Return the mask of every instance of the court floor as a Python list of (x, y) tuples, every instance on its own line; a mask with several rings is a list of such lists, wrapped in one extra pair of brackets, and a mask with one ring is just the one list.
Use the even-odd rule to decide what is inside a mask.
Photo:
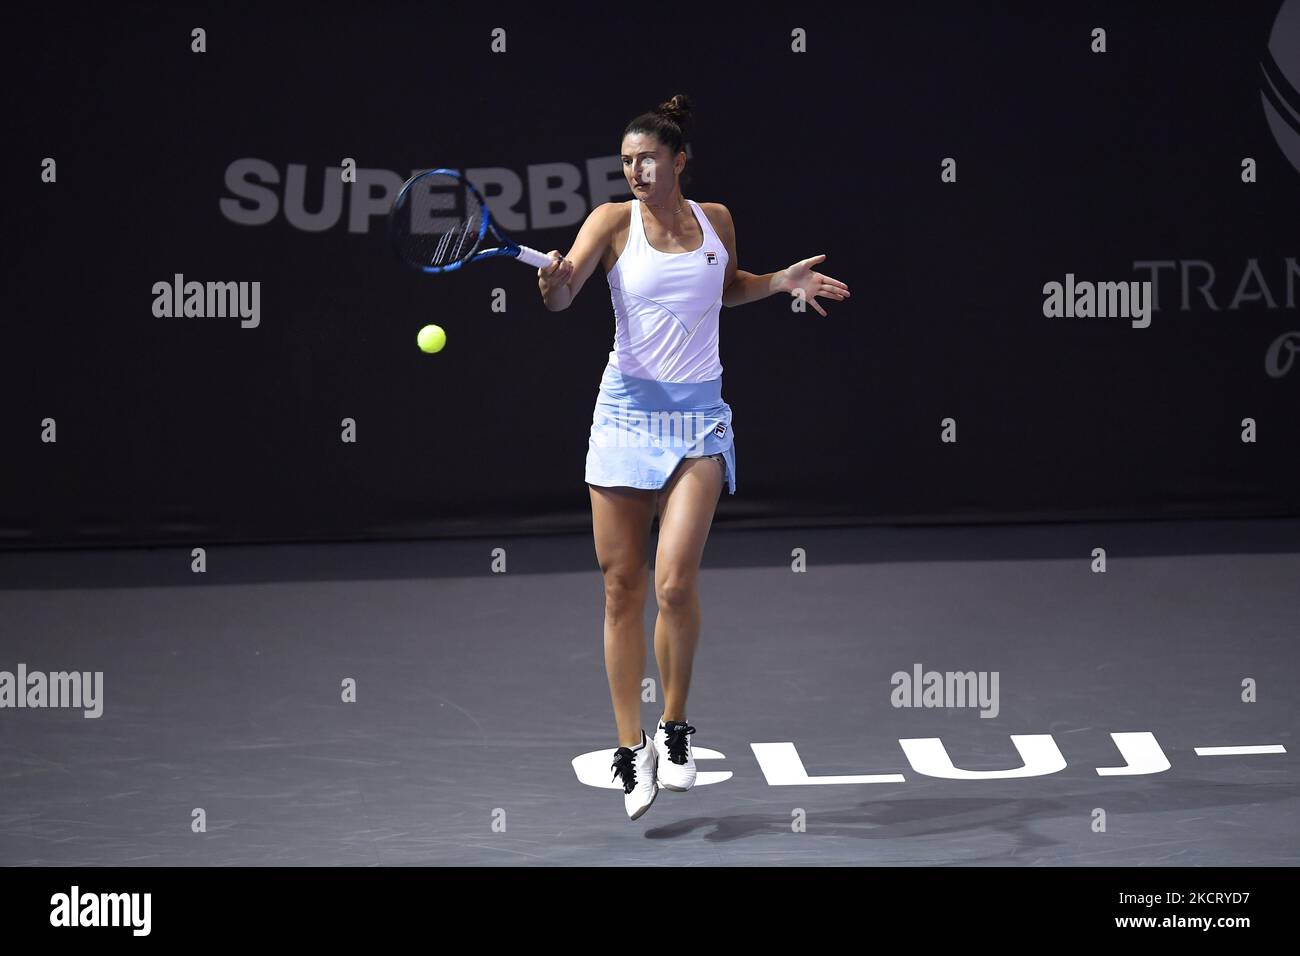
[[(1295, 740), (1300, 682), (1300, 520), (713, 531), (701, 575), (703, 623), (688, 713), (702, 782), (690, 793), (663, 792), (641, 820), (629, 821), (608, 767), (615, 736), (602, 655), (602, 590), (589, 535), (209, 548), (206, 573), (192, 573), (189, 548), (0, 553), (0, 865), (1113, 865), (1294, 865), (1300, 862), (1300, 787)], [(26, 674), (87, 673), (82, 699), (15, 707), (19, 667)], [(649, 641), (656, 607), (647, 603), (647, 677), (658, 678)], [(661, 711), (649, 700), (642, 707), (648, 732)], [(959, 698), (962, 674), (985, 693)], [(1032, 776), (965, 776), (1022, 767)], [(1106, 572), (1094, 571), (1096, 548), (1105, 549)]]

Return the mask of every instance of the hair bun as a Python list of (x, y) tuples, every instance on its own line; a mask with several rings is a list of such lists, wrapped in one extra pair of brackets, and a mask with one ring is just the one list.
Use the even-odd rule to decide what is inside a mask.
[(688, 95), (679, 93), (673, 96), (670, 100), (660, 104), (654, 111), (672, 120), (683, 127), (690, 121), (693, 109), (693, 105)]

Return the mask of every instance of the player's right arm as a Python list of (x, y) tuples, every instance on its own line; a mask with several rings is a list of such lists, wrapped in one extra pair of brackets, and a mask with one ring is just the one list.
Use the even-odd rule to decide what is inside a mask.
[(550, 267), (538, 270), (538, 283), (545, 307), (550, 311), (561, 311), (568, 307), (601, 261), (605, 249), (612, 240), (620, 204), (606, 202), (592, 210), (583, 224), (568, 255), (563, 257), (556, 249), (548, 253), (555, 261)]

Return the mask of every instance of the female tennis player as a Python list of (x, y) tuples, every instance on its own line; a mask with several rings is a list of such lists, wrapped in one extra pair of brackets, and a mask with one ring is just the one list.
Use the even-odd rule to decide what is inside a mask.
[[(604, 653), (619, 739), (612, 767), (624, 790), (626, 811), (634, 821), (648, 809), (660, 788), (689, 791), (696, 778), (686, 706), (701, 618), (696, 578), (724, 479), (734, 495), (736, 471), (731, 407), (722, 399), (719, 348), (719, 308), (739, 306), (782, 291), (801, 297), (825, 317), (817, 296), (839, 301), (850, 297), (845, 283), (812, 271), (825, 255), (804, 259), (779, 272), (757, 275), (738, 270), (734, 224), (726, 206), (684, 199), (680, 188), (687, 158), (683, 147), (693, 108), (688, 97), (680, 94), (627, 124), (621, 143), (622, 167), (634, 199), (603, 204), (589, 213), (567, 257), (551, 250), (552, 265), (538, 271), (539, 288), (548, 311), (567, 309), (599, 263), (606, 273), (615, 316), (615, 338), (597, 395), (586, 462), (597, 560), (605, 581)], [(651, 742), (641, 727), (640, 696), (646, 655), (644, 625), (651, 527), (656, 514), (660, 521), (654, 580), (658, 611), (653, 643), (662, 681), (663, 709)]]

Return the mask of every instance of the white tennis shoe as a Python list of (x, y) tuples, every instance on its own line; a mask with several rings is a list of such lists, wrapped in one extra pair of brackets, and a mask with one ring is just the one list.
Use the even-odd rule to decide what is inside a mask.
[(657, 780), (660, 787), (674, 791), (686, 791), (692, 789), (696, 780), (696, 767), (689, 738), (697, 730), (685, 721), (670, 721), (666, 723), (661, 720), (658, 724), (654, 740), (657, 759)]
[(625, 796), (625, 806), (630, 819), (637, 820), (653, 803), (659, 788), (656, 771), (657, 756), (656, 749), (641, 730), (641, 744), (634, 748), (620, 747), (615, 750), (612, 766), (615, 778), (621, 777)]

